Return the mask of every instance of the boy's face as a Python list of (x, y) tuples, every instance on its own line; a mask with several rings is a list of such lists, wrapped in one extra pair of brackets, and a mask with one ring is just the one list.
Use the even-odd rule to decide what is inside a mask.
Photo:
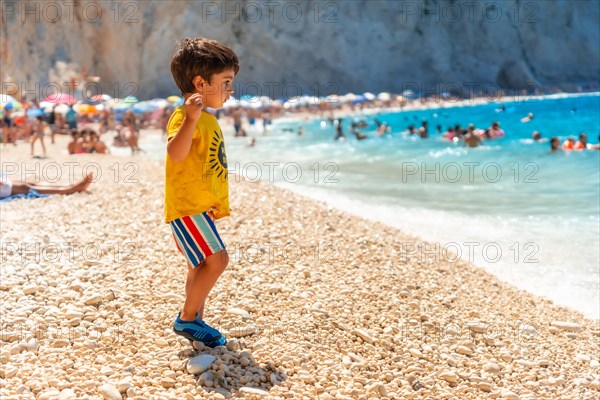
[(205, 107), (209, 107), (217, 109), (222, 108), (223, 104), (234, 92), (232, 86), (235, 75), (234, 70), (225, 70), (212, 76), (212, 79), (210, 84), (206, 81), (202, 79), (196, 84), (198, 91), (203, 97), (203, 103)]

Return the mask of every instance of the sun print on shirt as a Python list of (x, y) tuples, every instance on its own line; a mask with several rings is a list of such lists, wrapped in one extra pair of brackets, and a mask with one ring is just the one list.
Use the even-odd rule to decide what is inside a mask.
[(227, 161), (224, 144), (222, 132), (218, 132), (215, 130), (210, 142), (209, 151), (209, 165), (211, 170), (216, 174), (218, 179), (222, 177), (226, 180), (228, 179), (227, 166)]

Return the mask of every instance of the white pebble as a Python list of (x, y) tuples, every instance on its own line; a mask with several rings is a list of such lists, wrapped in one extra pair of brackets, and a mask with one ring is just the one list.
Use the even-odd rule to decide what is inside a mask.
[(98, 389), (98, 390), (103, 396), (105, 400), (122, 400), (122, 397), (118, 390), (113, 386), (109, 384), (102, 384)]
[(216, 358), (215, 356), (208, 354), (201, 354), (189, 360), (187, 366), (187, 371), (191, 374), (198, 375), (205, 371), (212, 365)]
[(503, 388), (501, 391), (500, 395), (502, 399), (513, 400), (519, 400), (519, 396), (513, 392), (507, 389)]
[(458, 376), (454, 373), (450, 371), (444, 371), (438, 376), (441, 378), (449, 382), (457, 382), (458, 380)]
[(268, 396), (269, 392), (264, 390), (255, 388), (247, 387), (241, 387), (238, 392), (245, 394), (249, 394), (263, 396)]
[(550, 325), (556, 327), (565, 331), (574, 332), (578, 332), (582, 329), (581, 326), (575, 323), (566, 322), (562, 321), (553, 321)]

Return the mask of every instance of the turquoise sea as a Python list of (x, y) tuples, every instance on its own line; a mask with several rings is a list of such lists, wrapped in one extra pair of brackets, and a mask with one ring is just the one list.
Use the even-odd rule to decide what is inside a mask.
[[(326, 121), (282, 121), (272, 125), (267, 135), (263, 136), (262, 125), (248, 132), (258, 140), (254, 147), (247, 147), (247, 138), (227, 137), (229, 169), (250, 179), (261, 179), (326, 202), (335, 207), (372, 220), (384, 222), (455, 253), (514, 285), (578, 310), (591, 317), (600, 319), (600, 151), (565, 152), (549, 153), (549, 142), (532, 142), (531, 135), (534, 130), (541, 132), (544, 138), (576, 136), (586, 131), (590, 143), (597, 143), (600, 132), (600, 95), (593, 94), (574, 97), (548, 98), (504, 103), (506, 110), (499, 112), (500, 103), (439, 109), (351, 116), (343, 119), (342, 126), (347, 138), (344, 142), (334, 141), (335, 127)], [(480, 128), (488, 128), (492, 121), (499, 121), (506, 132), (506, 138), (485, 141), (483, 146), (473, 149), (443, 139), (435, 130), (438, 124), (444, 130), (459, 123), (464, 129), (471, 123)], [(428, 121), (430, 137), (425, 139), (402, 134), (411, 123), (419, 127), (424, 119)], [(350, 133), (350, 124), (354, 116), (365, 120), (368, 126), (360, 130), (369, 137), (359, 142)], [(392, 131), (380, 137), (375, 134), (375, 118), (390, 125)], [(530, 112), (535, 118), (527, 124), (519, 121)], [(413, 251), (411, 244), (407, 244), (405, 252)], [(303, 126), (303, 136), (296, 133)]]

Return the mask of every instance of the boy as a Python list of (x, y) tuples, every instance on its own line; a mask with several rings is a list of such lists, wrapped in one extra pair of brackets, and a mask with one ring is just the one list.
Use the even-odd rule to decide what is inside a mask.
[(187, 260), (188, 266), (185, 303), (173, 325), (174, 332), (191, 340), (203, 342), (206, 346), (213, 347), (227, 344), (220, 332), (203, 321), (205, 301), (210, 291), (227, 266), (229, 257), (213, 221), (229, 215), (227, 164), (222, 132), (215, 117), (203, 110), (204, 105), (218, 110), (233, 92), (232, 82), (239, 69), (238, 58), (232, 50), (215, 41), (202, 38), (187, 38), (179, 42), (171, 63), (172, 75), (185, 100), (184, 105), (177, 108), (170, 117), (167, 127), (167, 146), (165, 188), (165, 222), (170, 224), (177, 247)]

